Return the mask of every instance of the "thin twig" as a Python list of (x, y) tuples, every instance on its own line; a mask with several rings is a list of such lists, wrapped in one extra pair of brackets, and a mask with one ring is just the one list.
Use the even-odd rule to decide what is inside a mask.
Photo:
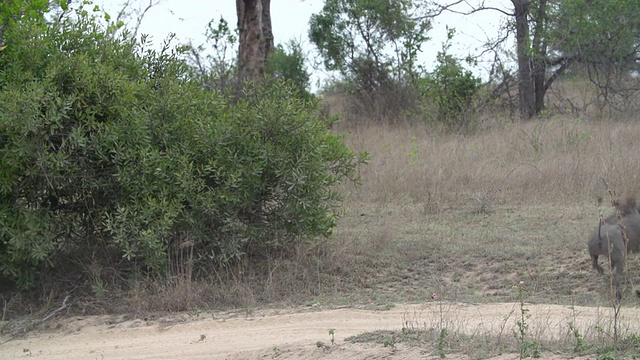
[(67, 307), (67, 300), (68, 300), (70, 296), (68, 294), (64, 299), (62, 303), (61, 307), (60, 307), (52, 312), (48, 315), (43, 318), (40, 322), (41, 323), (43, 323)]
[(8, 339), (0, 343), (0, 345), (4, 344), (16, 338), (20, 335), (22, 335), (28, 331), (32, 330), (36, 326), (41, 324), (45, 322), (57, 314), (61, 311), (67, 308), (68, 305), (67, 302), (71, 295), (67, 295), (64, 299), (60, 307), (54, 310), (39, 321), (36, 321), (23, 328), (21, 332), (13, 335)]

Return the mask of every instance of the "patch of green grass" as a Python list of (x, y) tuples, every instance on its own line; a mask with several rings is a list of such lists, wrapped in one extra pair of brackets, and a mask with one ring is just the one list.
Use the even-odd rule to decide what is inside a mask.
[(375, 343), (385, 345), (401, 343), (411, 346), (425, 347), (428, 341), (427, 333), (423, 331), (412, 331), (402, 332), (386, 330), (377, 330), (379, 331), (367, 332), (354, 336), (347, 337), (345, 341), (353, 343)]
[(603, 343), (597, 344), (582, 339), (581, 346), (578, 352), (573, 339), (557, 339), (549, 341), (535, 342), (535, 350), (533, 341), (523, 342), (508, 334), (499, 335), (490, 332), (464, 333), (454, 330), (438, 331), (434, 328), (420, 329), (405, 327), (399, 331), (382, 330), (367, 332), (346, 338), (345, 342), (356, 343), (371, 343), (380, 344), (386, 347), (401, 344), (411, 347), (418, 347), (443, 358), (448, 354), (463, 354), (472, 358), (481, 359), (507, 354), (521, 355), (525, 352), (525, 357), (538, 357), (545, 358), (545, 354), (553, 353), (557, 357), (569, 359), (579, 357), (585, 359), (593, 359), (595, 355), (600, 359), (637, 359), (639, 355), (638, 350), (639, 338), (635, 336), (628, 336), (615, 345)]

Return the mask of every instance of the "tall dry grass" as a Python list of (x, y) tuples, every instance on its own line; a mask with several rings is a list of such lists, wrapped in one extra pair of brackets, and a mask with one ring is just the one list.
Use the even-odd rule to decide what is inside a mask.
[(362, 186), (348, 189), (350, 201), (384, 204), (395, 203), (420, 203), (435, 212), (452, 207), (478, 206), (482, 203), (494, 205), (511, 204), (549, 204), (584, 203), (606, 194), (605, 180), (610, 187), (618, 192), (637, 192), (640, 188), (638, 177), (640, 173), (640, 121), (588, 121), (567, 117), (555, 118), (519, 123), (497, 121), (492, 125), (471, 135), (433, 133), (428, 126), (417, 124), (392, 127), (378, 124), (349, 128), (343, 125), (346, 135), (345, 140), (354, 151), (369, 151), (371, 157), (370, 164), (361, 168)]

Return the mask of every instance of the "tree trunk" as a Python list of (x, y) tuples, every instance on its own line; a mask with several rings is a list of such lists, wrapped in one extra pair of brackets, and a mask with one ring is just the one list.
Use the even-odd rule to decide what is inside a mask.
[(532, 50), (534, 59), (533, 60), (533, 77), (535, 106), (534, 111), (535, 115), (540, 115), (545, 108), (544, 99), (548, 86), (546, 86), (547, 58), (547, 46), (545, 34), (547, 19), (547, 0), (540, 0), (539, 2), (534, 21), (535, 25)]
[(274, 38), (272, 30), (272, 25), (270, 11), (270, 6), (271, 0), (262, 0), (262, 29), (264, 37), (265, 57), (265, 65), (267, 59), (269, 55), (272, 51), (274, 47)]
[(247, 80), (259, 82), (263, 80), (267, 58), (274, 47), (270, 11), (270, 0), (236, 0), (236, 7), (238, 19), (239, 39), (238, 66), (238, 76), (241, 83)]
[(531, 49), (530, 42), (528, 16), (531, 4), (531, 0), (512, 0), (515, 12), (516, 28), (516, 36), (519, 84), (519, 108), (521, 116), (525, 119), (529, 119), (533, 117), (535, 113), (535, 100), (534, 83), (532, 73), (533, 62), (530, 52)]

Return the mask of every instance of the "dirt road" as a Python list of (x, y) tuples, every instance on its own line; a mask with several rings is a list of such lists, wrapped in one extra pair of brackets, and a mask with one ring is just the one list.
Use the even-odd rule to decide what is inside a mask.
[[(375, 358), (382, 359), (437, 358), (427, 350), (398, 346), (394, 351), (377, 344), (351, 344), (344, 341), (345, 337), (375, 330), (399, 330), (404, 326), (419, 328), (437, 328), (442, 324), (450, 331), (462, 332), (470, 334), (501, 333), (511, 337), (521, 310), (518, 303), (509, 303), (473, 305), (434, 302), (427, 304), (394, 306), (391, 310), (379, 311), (360, 310), (348, 308), (329, 310), (302, 309), (261, 311), (248, 314), (201, 314), (197, 316), (182, 314), (150, 321), (138, 320), (122, 321), (113, 317), (92, 317), (56, 320), (55, 330), (40, 330), (0, 345), (0, 359), (140, 359), (288, 359)], [(610, 327), (610, 308), (573, 307), (553, 305), (526, 305), (529, 310), (528, 333), (541, 339), (571, 337), (567, 324), (572, 321), (586, 337), (597, 326), (605, 330)], [(637, 331), (640, 324), (640, 309), (623, 309), (622, 322), (625, 329)], [(315, 345), (319, 340), (330, 346), (329, 329), (335, 329), (336, 345), (324, 350)]]

